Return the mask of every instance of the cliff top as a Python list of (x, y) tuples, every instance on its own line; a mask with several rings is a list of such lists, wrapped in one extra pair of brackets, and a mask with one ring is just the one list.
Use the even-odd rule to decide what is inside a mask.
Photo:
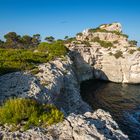
[(109, 31), (113, 31), (122, 32), (122, 25), (120, 23), (116, 22), (117, 23), (108, 24), (104, 24), (98, 27), (101, 29), (103, 29)]

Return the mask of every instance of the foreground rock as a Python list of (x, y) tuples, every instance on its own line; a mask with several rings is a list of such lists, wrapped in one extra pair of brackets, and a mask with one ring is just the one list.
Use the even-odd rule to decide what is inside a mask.
[(83, 102), (80, 96), (80, 81), (85, 80), (92, 78), (93, 75), (91, 71), (88, 71), (89, 65), (86, 65), (86, 69), (81, 67), (81, 72), (87, 70), (87, 73), (78, 76), (79, 73), (76, 73), (79, 67), (75, 67), (75, 63), (73, 63), (67, 56), (66, 60), (58, 59), (55, 60), (46, 64), (39, 65), (39, 72), (35, 76), (29, 73), (23, 73), (19, 72), (7, 74), (0, 77), (0, 87), (1, 103), (8, 98), (12, 97), (19, 97), (34, 98), (40, 102), (45, 103), (50, 103), (54, 104), (64, 112), (65, 116), (64, 121), (58, 124), (51, 126), (47, 128), (32, 128), (26, 131), (18, 130), (20, 131), (11, 132), (10, 128), (5, 126), (0, 126), (0, 138), (6, 140), (18, 139), (23, 140), (23, 139), (30, 140), (90, 140), (96, 140), (101, 139), (99, 140), (113, 139), (124, 140), (129, 138), (123, 134), (116, 123), (109, 114), (102, 110), (98, 110), (94, 112), (92, 110), (85, 102)]
[(110, 81), (121, 83), (140, 83), (140, 50), (139, 52), (136, 46), (136, 41), (132, 41), (128, 39), (127, 35), (122, 34), (121, 30), (122, 31), (120, 23), (115, 23), (111, 24), (106, 24), (101, 26), (96, 29), (88, 29), (81, 33), (76, 36), (76, 40), (69, 44), (67, 44), (68, 48), (73, 52), (71, 54), (73, 58), (73, 61), (80, 71), (78, 71), (78, 75), (80, 78), (80, 75), (86, 73), (88, 70), (88, 74), (93, 72), (93, 76), (97, 79), (109, 80)]
[(34, 128), (29, 130), (25, 132), (18, 131), (14, 132), (10, 132), (7, 127), (4, 131), (2, 127), (0, 127), (0, 135), (4, 140), (9, 139), (16, 139), (25, 140), (23, 139), (30, 140), (105, 140), (109, 139), (113, 140), (114, 139), (122, 140), (126, 140), (129, 138), (121, 132), (118, 127), (118, 126), (115, 121), (112, 120), (112, 118), (109, 114), (104, 111), (99, 109), (93, 113), (89, 112), (86, 112), (86, 113), (82, 115), (78, 115), (72, 114), (67, 117), (63, 122), (45, 129), (39, 128)]

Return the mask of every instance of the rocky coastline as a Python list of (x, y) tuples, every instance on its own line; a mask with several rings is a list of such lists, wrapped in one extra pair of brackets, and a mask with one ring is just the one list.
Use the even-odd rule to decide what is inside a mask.
[[(90, 79), (97, 79), (108, 80), (113, 82), (126, 83), (140, 83), (140, 52), (133, 46), (134, 54), (128, 53), (132, 50), (131, 45), (126, 36), (121, 35), (120, 36), (122, 30), (120, 23), (115, 23), (110, 25), (100, 26), (101, 29), (105, 29), (109, 32), (100, 32), (92, 33), (88, 30), (84, 31), (81, 36), (77, 35), (76, 40), (66, 45), (70, 51), (65, 59), (59, 58), (44, 64), (38, 65), (39, 72), (34, 75), (29, 72), (16, 72), (7, 74), (0, 77), (0, 103), (7, 99), (11, 97), (16, 97), (33, 98), (42, 103), (50, 103), (55, 105), (64, 113), (65, 117), (64, 121), (55, 125), (53, 125), (47, 128), (40, 128), (34, 127), (26, 131), (19, 130), (14, 132), (11, 132), (9, 127), (4, 126), (0, 126), (0, 138), (5, 140), (9, 139), (32, 140), (108, 140), (106, 139), (129, 140), (128, 136), (123, 133), (120, 129), (117, 124), (112, 118), (110, 114), (100, 109), (96, 110), (92, 110), (90, 106), (81, 99), (80, 92), (80, 82)], [(112, 42), (113, 47), (102, 47), (99, 42), (99, 38), (102, 41)], [(122, 51), (121, 55), (118, 59), (113, 55), (118, 51)], [(97, 38), (97, 42), (92, 42), (93, 38)], [(116, 31), (120, 33), (120, 34), (116, 34)], [(116, 43), (115, 41), (119, 41)]]

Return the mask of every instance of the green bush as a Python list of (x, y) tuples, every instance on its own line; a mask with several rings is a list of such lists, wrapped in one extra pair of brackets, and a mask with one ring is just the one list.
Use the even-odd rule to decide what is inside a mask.
[(107, 53), (111, 56), (114, 54), (111, 52)]
[(121, 56), (123, 59), (123, 55), (122, 51), (116, 51), (116, 53), (114, 55), (116, 59), (120, 58)]
[(106, 48), (110, 47), (114, 47), (112, 43), (108, 41), (99, 40), (101, 39), (99, 37), (95, 37), (92, 41), (94, 42), (98, 42), (102, 47)]
[(129, 41), (130, 46), (137, 46), (137, 41), (133, 40)]
[(76, 38), (74, 37), (72, 37), (67, 39), (63, 42), (65, 43), (68, 44), (66, 43), (71, 43), (72, 41), (76, 41)]
[(140, 47), (136, 49), (138, 50), (139, 51), (140, 51)]
[(80, 36), (84, 35), (80, 32), (81, 33), (77, 33), (76, 36)]
[(66, 55), (67, 51), (66, 47), (65, 47), (61, 41), (57, 41), (51, 44), (47, 43), (42, 43), (35, 49), (39, 51), (34, 52), (34, 50), (28, 49), (0, 49), (0, 75), (3, 74), (10, 72), (24, 70), (30, 70), (36, 67), (36, 65), (40, 64), (41, 63), (45, 63), (56, 58), (57, 57), (61, 57)]
[(85, 46), (90, 47), (91, 46), (89, 42), (90, 41), (83, 41), (80, 43), (87, 45)]
[(99, 37), (95, 37), (91, 40), (94, 42), (100, 42), (100, 38)]
[(36, 101), (32, 99), (26, 99), (18, 98), (16, 99), (10, 99), (6, 101), (4, 105), (0, 107), (0, 124), (4, 124), (6, 123), (9, 125), (14, 125), (21, 124), (19, 125), (25, 124), (22, 126), (26, 129), (30, 128), (32, 126), (46, 126), (57, 123), (63, 120), (63, 113), (58, 110), (57, 108), (52, 105), (44, 105), (40, 104)]
[(132, 49), (128, 51), (130, 52), (128, 53), (132, 54), (137, 50)]
[(118, 40), (116, 40), (112, 43), (117, 44), (119, 43)]
[(61, 57), (65, 55), (66, 55), (67, 51), (66, 47), (64, 46), (63, 41), (55, 41), (55, 42), (50, 44), (50, 43), (43, 42), (41, 43), (40, 44), (37, 49), (38, 50), (42, 52), (47, 52), (48, 56), (48, 60), (50, 57), (51, 60), (57, 57)]
[(120, 33), (122, 32), (114, 31), (109, 31), (105, 29), (102, 29), (98, 27), (98, 28), (93, 29), (89, 29), (89, 32), (93, 33), (98, 32), (112, 33), (117, 34), (115, 35), (120, 35), (125, 37), (128, 38), (128, 35), (124, 34)]
[(101, 41), (99, 42), (101, 46), (105, 48), (112, 47), (113, 47), (113, 44), (110, 42), (105, 41)]

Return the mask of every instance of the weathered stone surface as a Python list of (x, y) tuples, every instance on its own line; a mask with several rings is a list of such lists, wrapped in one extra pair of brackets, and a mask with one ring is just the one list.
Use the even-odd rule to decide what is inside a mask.
[[(75, 43), (68, 44), (70, 51), (71, 49), (70, 55), (69, 53), (70, 59), (67, 55), (66, 60), (61, 59), (57, 59), (46, 64), (42, 64), (38, 66), (39, 70), (38, 74), (34, 75), (26, 72), (25, 73), (19, 72), (7, 74), (0, 77), (0, 102), (2, 102), (8, 98), (15, 97), (19, 97), (34, 98), (39, 101), (43, 103), (50, 103), (54, 104), (64, 112), (65, 116), (64, 121), (58, 124), (51, 126), (47, 128), (32, 128), (24, 132), (20, 130), (12, 133), (8, 127), (0, 126), (0, 138), (5, 140), (9, 139), (32, 140), (107, 140), (111, 139), (124, 140), (128, 139), (128, 136), (124, 135), (110, 115), (110, 114), (100, 109), (94, 112), (81, 98), (80, 93), (80, 82), (88, 79), (95, 78), (113, 81), (116, 82), (140, 83), (140, 52), (136, 51), (132, 54), (128, 53), (130, 49), (129, 47), (130, 45), (125, 36), (121, 37), (115, 34), (111, 33), (103, 33), (89, 34), (88, 30), (83, 33), (81, 40), (77, 38), (77, 44)], [(118, 44), (113, 45), (117, 47), (109, 48), (104, 48), (97, 42), (90, 42), (94, 37), (98, 37), (103, 40), (107, 39), (107, 41), (113, 42), (118, 40)], [(121, 28), (116, 25), (106, 26), (107, 30), (111, 31), (113, 30), (121, 32)], [(122, 59), (121, 57), (117, 59), (112, 55), (108, 54), (111, 53), (115, 54), (118, 50), (122, 51)], [(89, 41), (89, 45), (82, 43), (85, 39)]]
[(10, 139), (16, 139), (25, 140), (23, 139), (30, 140), (105, 140), (109, 139), (128, 140), (128, 137), (125, 135), (120, 131), (118, 126), (115, 121), (114, 122), (110, 114), (100, 109), (99, 109), (93, 113), (89, 112), (84, 113), (86, 114), (80, 115), (70, 114), (63, 122), (52, 126), (45, 129), (46, 128), (33, 128), (24, 132), (18, 131), (14, 132), (10, 132), (7, 127), (6, 131), (5, 132), (1, 126), (0, 128), (0, 136), (3, 137), (3, 140)]
[[(77, 71), (81, 70), (83, 71), (78, 73), (81, 75), (80, 73), (90, 73), (94, 72), (93, 76), (98, 79), (108, 80), (110, 81), (122, 83), (140, 83), (140, 51), (137, 51), (137, 47), (130, 47), (131, 45), (130, 41), (128, 40), (126, 36), (120, 33), (120, 34), (113, 33), (107, 32), (90, 32), (89, 30), (85, 30), (82, 35), (78, 35), (76, 38), (77, 40), (68, 45), (68, 48), (72, 51), (72, 55), (74, 62), (78, 68)], [(115, 24), (103, 25), (100, 28), (110, 31), (116, 31), (121, 32), (121, 27), (119, 23), (113, 23)], [(97, 37), (102, 41), (108, 42), (112, 43), (112, 47), (104, 47), (98, 42), (92, 41)], [(117, 58), (115, 57), (118, 52), (119, 52), (119, 57)], [(88, 44), (86, 43), (84, 42), (88, 42)]]
[(124, 140), (129, 138), (121, 132), (118, 127), (116, 123), (109, 114), (102, 110), (98, 110), (94, 112), (92, 110), (85, 102), (83, 102), (80, 96), (79, 85), (79, 81), (85, 80), (91, 78), (92, 78), (92, 74), (87, 73), (83, 73), (82, 74), (79, 80), (75, 73), (77, 68), (73, 67), (75, 66), (67, 56), (67, 61), (63, 61), (60, 59), (56, 59), (56, 60), (46, 64), (39, 65), (40, 72), (34, 76), (28, 73), (22, 73), (18, 72), (4, 75), (0, 77), (0, 88), (1, 96), (2, 94), (6, 100), (9, 96), (10, 98), (13, 93), (18, 97), (31, 97), (36, 99), (41, 102), (52, 103), (56, 105), (64, 112), (65, 116), (64, 121), (58, 124), (51, 126), (47, 128), (32, 128), (24, 132), (20, 130), (19, 131), (11, 132), (9, 127), (0, 126), (0, 135), (1, 139), (5, 140), (9, 139), (10, 140), (14, 139), (27, 140), (99, 140), (113, 139)]

